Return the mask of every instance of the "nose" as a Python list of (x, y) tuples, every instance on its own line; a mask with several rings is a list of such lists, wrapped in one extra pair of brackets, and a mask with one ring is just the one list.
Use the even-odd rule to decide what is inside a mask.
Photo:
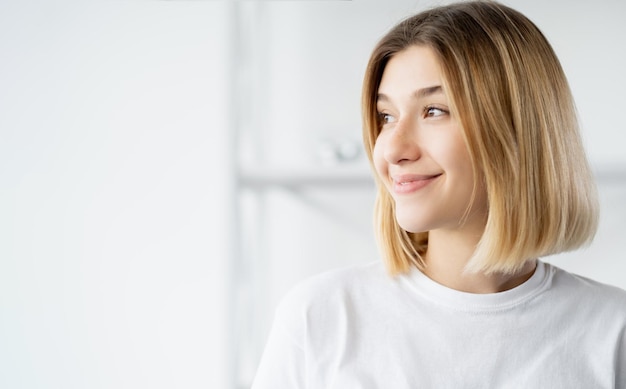
[(418, 160), (421, 156), (421, 151), (417, 137), (415, 125), (411, 120), (406, 120), (404, 121), (399, 121), (393, 129), (389, 132), (386, 135), (384, 143), (384, 157), (387, 162), (391, 164), (400, 164), (405, 162)]

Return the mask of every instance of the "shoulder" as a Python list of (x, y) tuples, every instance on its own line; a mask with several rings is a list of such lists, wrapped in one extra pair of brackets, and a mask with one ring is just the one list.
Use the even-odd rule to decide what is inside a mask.
[(626, 291), (615, 286), (610, 285), (579, 275), (569, 272), (551, 264), (547, 264), (547, 270), (552, 273), (553, 284), (557, 287), (562, 287), (578, 293), (584, 293), (599, 297), (601, 296), (613, 300), (624, 302), (626, 301)]
[(318, 327), (322, 323), (336, 321), (338, 317), (343, 317), (349, 312), (355, 312), (364, 310), (372, 300), (379, 299), (375, 297), (395, 283), (394, 279), (387, 274), (382, 263), (380, 261), (359, 265), (340, 268), (315, 275), (296, 284), (281, 300), (275, 312), (275, 323), (281, 323), (284, 329), (299, 332), (305, 328)]
[(587, 310), (596, 313), (604, 312), (612, 316), (620, 316), (626, 323), (626, 291), (615, 286), (610, 285), (579, 275), (572, 273), (550, 264), (547, 264), (547, 270), (552, 273), (552, 291), (561, 297), (561, 301), (567, 300), (573, 306), (580, 310)]
[(313, 307), (318, 304), (328, 304), (338, 299), (357, 298), (369, 290), (379, 288), (392, 279), (386, 273), (383, 264), (378, 261), (360, 265), (345, 267), (324, 272), (310, 277), (296, 284), (282, 299), (279, 305), (279, 310), (287, 310), (299, 307)]

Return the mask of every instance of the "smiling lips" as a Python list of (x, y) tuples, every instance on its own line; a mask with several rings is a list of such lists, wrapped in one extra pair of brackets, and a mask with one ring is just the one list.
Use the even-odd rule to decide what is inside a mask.
[(393, 185), (393, 189), (394, 193), (399, 194), (405, 194), (414, 192), (419, 190), (423, 188), (438, 178), (442, 174), (437, 174), (433, 175), (408, 175), (394, 176), (392, 177)]

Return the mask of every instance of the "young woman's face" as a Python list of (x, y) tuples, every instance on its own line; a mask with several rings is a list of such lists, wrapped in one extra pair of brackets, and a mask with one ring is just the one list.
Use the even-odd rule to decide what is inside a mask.
[[(383, 125), (375, 145), (373, 155), (376, 171), (395, 201), (397, 221), (402, 228), (410, 232), (422, 232), (440, 229), (457, 230), (461, 228), (483, 228), (487, 209), (486, 194), (481, 185), (477, 185), (476, 194), (472, 202), (472, 193), (475, 180), (468, 150), (465, 144), (459, 122), (450, 112), (450, 103), (443, 89), (442, 76), (438, 61), (430, 47), (412, 46), (392, 56), (385, 68), (378, 92), (377, 108)], [(469, 205), (472, 206), (468, 219), (461, 227), (462, 219)]]

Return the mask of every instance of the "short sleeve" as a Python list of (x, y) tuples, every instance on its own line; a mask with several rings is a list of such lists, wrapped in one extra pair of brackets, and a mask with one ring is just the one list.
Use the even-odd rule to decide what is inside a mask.
[(301, 389), (306, 388), (305, 377), (305, 352), (304, 347), (297, 338), (296, 332), (293, 326), (298, 324), (294, 312), (286, 307), (284, 302), (277, 310), (273, 325), (252, 385), (252, 389), (274, 389), (278, 388)]
[(622, 329), (621, 336), (618, 346), (617, 350), (616, 363), (616, 380), (615, 387), (619, 389), (626, 389), (626, 326)]

